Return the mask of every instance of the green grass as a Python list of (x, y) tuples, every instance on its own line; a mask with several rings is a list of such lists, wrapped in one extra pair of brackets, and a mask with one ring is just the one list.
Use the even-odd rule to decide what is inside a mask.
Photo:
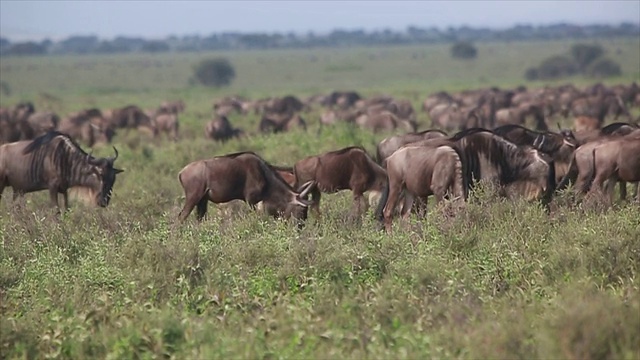
[[(311, 125), (308, 131), (265, 136), (254, 134), (243, 140), (223, 144), (206, 141), (201, 134), (213, 98), (237, 92), (253, 97), (290, 93), (298, 95), (347, 87), (369, 94), (384, 92), (418, 102), (429, 92), (493, 85), (518, 86), (524, 69), (550, 54), (566, 48), (569, 43), (480, 44), (479, 60), (470, 64), (448, 60), (447, 47), (247, 52), (230, 54), (239, 76), (232, 88), (217, 90), (186, 87), (191, 61), (205, 54), (179, 55), (2, 59), (2, 79), (10, 83), (15, 95), (1, 98), (3, 106), (25, 98), (34, 100), (37, 107), (54, 106), (63, 114), (91, 104), (104, 108), (130, 102), (152, 108), (165, 98), (180, 97), (187, 102), (187, 111), (181, 118), (183, 135), (179, 143), (151, 142), (143, 136), (119, 134), (115, 144), (121, 153), (117, 165), (127, 170), (118, 177), (112, 202), (107, 209), (90, 209), (78, 203), (60, 219), (49, 209), (47, 192), (29, 194), (22, 202), (11, 204), (9, 190), (0, 204), (0, 358), (284, 358), (613, 358), (636, 359), (640, 357), (640, 208), (634, 203), (619, 203), (607, 210), (587, 204), (572, 207), (564, 196), (555, 200), (550, 217), (535, 203), (501, 200), (482, 190), (456, 217), (434, 208), (426, 219), (412, 218), (408, 224), (395, 223), (392, 236), (379, 232), (370, 212), (359, 222), (348, 217), (352, 199), (348, 192), (323, 196), (323, 219), (311, 218), (300, 233), (290, 222), (275, 220), (250, 210), (245, 204), (211, 205), (207, 220), (198, 225), (193, 216), (182, 226), (175, 220), (184, 200), (176, 174), (190, 161), (241, 150), (254, 150), (276, 165), (292, 164), (302, 157), (350, 145), (362, 145), (370, 151), (385, 134), (374, 134), (344, 125), (318, 129), (319, 109), (305, 115)], [(610, 82), (630, 82), (637, 78), (638, 54), (617, 40), (606, 45), (608, 49), (622, 48), (620, 59), (625, 77)], [(258, 117), (234, 115), (232, 121), (255, 134)], [(134, 62), (144, 58), (173, 65), (143, 71)], [(96, 75), (85, 69), (67, 72), (77, 62), (95, 62)], [(61, 98), (60, 104), (50, 104), (37, 95), (43, 91)], [(108, 76), (108, 62), (131, 65)], [(111, 147), (98, 147), (95, 155), (111, 155)], [(25, 72), (30, 63), (38, 67), (33, 74)], [(414, 59), (411, 54), (424, 50), (424, 58)], [(168, 74), (161, 79), (155, 78), (162, 68)], [(589, 83), (584, 79), (571, 79), (578, 84)]]

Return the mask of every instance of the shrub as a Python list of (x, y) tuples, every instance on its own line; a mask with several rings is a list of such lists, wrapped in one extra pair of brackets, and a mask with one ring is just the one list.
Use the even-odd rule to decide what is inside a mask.
[(525, 73), (525, 78), (530, 81), (533, 81), (538, 79), (538, 69), (536, 68), (529, 68)]
[(537, 77), (542, 80), (549, 79), (555, 79), (576, 74), (578, 72), (578, 68), (575, 62), (574, 62), (569, 58), (565, 56), (553, 56), (543, 61), (537, 70)]
[(464, 59), (472, 59), (477, 57), (477, 50), (474, 45), (468, 42), (458, 42), (451, 47), (451, 55), (453, 58)]
[(584, 71), (592, 63), (603, 55), (604, 51), (601, 46), (597, 45), (579, 44), (574, 44), (571, 49), (571, 54), (576, 64), (577, 64), (581, 71)]
[(601, 78), (621, 75), (621, 69), (619, 64), (612, 60), (607, 58), (602, 58), (597, 60), (593, 63), (587, 68), (586, 73), (588, 76), (596, 78)]
[(196, 81), (203, 85), (208, 86), (220, 87), (229, 85), (235, 76), (235, 70), (229, 61), (224, 58), (218, 58), (214, 59), (207, 59), (200, 62), (194, 67), (194, 77)]

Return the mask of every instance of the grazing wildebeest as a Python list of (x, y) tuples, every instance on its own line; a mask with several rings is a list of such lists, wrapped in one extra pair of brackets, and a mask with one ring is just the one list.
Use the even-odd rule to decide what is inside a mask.
[(50, 131), (56, 130), (61, 119), (55, 113), (51, 112), (34, 112), (26, 119), (33, 132), (34, 137), (42, 135)]
[(205, 125), (205, 136), (210, 139), (214, 140), (225, 141), (235, 137), (240, 137), (244, 132), (240, 129), (233, 128), (226, 116), (216, 115), (212, 120)]
[(154, 125), (152, 120), (140, 107), (133, 105), (129, 105), (122, 108), (109, 110), (103, 112), (103, 115), (110, 125), (115, 128), (143, 130), (149, 131), (154, 137), (157, 135), (157, 130)]
[(98, 206), (105, 207), (109, 204), (117, 174), (123, 171), (112, 167), (119, 154), (114, 146), (115, 158), (95, 158), (83, 151), (68, 135), (53, 131), (30, 141), (21, 141), (0, 146), (0, 197), (5, 187), (9, 186), (13, 188), (15, 198), (23, 194), (48, 189), (52, 205), (59, 209), (58, 200), (58, 194), (63, 193), (63, 206), (66, 210), (68, 206), (68, 189), (75, 187), (83, 187), (89, 190)]
[(179, 129), (179, 124), (178, 117), (177, 113), (171, 112), (162, 108), (160, 108), (152, 117), (152, 121), (155, 128), (157, 134), (165, 133), (167, 137), (174, 141), (178, 141)]
[(179, 215), (179, 220), (184, 221), (197, 205), (197, 217), (199, 221), (206, 215), (208, 202), (225, 203), (234, 200), (243, 200), (253, 208), (261, 201), (267, 214), (276, 217), (292, 217), (299, 221), (304, 221), (307, 216), (308, 207), (312, 203), (305, 198), (314, 185), (312, 181), (305, 183), (296, 191), (288, 185), (272, 167), (266, 161), (256, 154), (251, 152), (240, 152), (205, 160), (196, 161), (187, 165), (180, 171), (178, 178), (184, 190), (186, 198), (185, 204)]
[(426, 206), (428, 196), (432, 195), (436, 196), (436, 202), (440, 202), (448, 195), (455, 200), (464, 201), (466, 197), (465, 184), (463, 177), (462, 162), (456, 149), (449, 146), (429, 147), (408, 145), (398, 150), (386, 159), (386, 167), (388, 175), (388, 183), (383, 192), (375, 214), (378, 220), (383, 221), (387, 232), (391, 231), (392, 216), (400, 200), (404, 197), (404, 204), (401, 211), (401, 217), (406, 218), (410, 211), (415, 197), (421, 198)]
[(419, 141), (443, 137), (448, 136), (445, 132), (440, 130), (428, 129), (421, 132), (390, 136), (384, 139), (377, 145), (376, 150), (377, 162), (384, 166), (384, 160), (400, 148), (405, 145)]
[(416, 142), (411, 146), (434, 146), (447, 145), (457, 147), (462, 155), (464, 178), (468, 185), (464, 187), (471, 189), (481, 180), (496, 184), (500, 187), (501, 193), (504, 193), (505, 187), (513, 183), (526, 181), (534, 184), (544, 192), (541, 198), (542, 202), (547, 208), (552, 198), (556, 185), (554, 161), (534, 148), (526, 147), (520, 147), (488, 130), (479, 128), (472, 128), (460, 132), (449, 138), (434, 139)]
[(554, 160), (557, 183), (564, 177), (568, 170), (571, 161), (572, 155), (578, 145), (577, 141), (571, 132), (564, 133), (564, 134), (547, 131), (542, 132), (531, 130), (519, 125), (507, 125), (501, 126), (493, 130), (494, 133), (502, 137), (519, 146), (530, 146), (550, 156)]
[(266, 133), (278, 133), (292, 130), (297, 127), (306, 130), (307, 128), (305, 120), (298, 114), (286, 113), (282, 114), (272, 113), (268, 113), (263, 115), (259, 124), (259, 131)]
[(311, 191), (313, 203), (312, 208), (319, 214), (321, 192), (334, 193), (341, 190), (350, 189), (353, 193), (354, 212), (357, 216), (361, 215), (366, 204), (363, 205), (363, 194), (367, 191), (374, 191), (381, 192), (386, 184), (387, 180), (386, 171), (371, 158), (362, 147), (349, 147), (329, 152), (319, 155), (307, 157), (297, 162), (293, 167), (297, 185), (313, 180), (317, 185)]
[(70, 135), (76, 141), (80, 140), (90, 147), (92, 147), (97, 143), (110, 143), (115, 133), (114, 129), (110, 126), (104, 118), (100, 110), (94, 108), (80, 111), (69, 115), (61, 120), (59, 124), (57, 131)]

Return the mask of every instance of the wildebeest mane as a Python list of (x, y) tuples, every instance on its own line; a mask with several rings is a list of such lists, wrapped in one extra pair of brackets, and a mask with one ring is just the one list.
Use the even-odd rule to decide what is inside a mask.
[(433, 132), (437, 132), (442, 134), (446, 136), (449, 135), (445, 131), (437, 129), (428, 129), (419, 132), (415, 132), (411, 134), (418, 135), (422, 135)]
[(66, 134), (55, 131), (51, 131), (35, 139), (27, 146), (23, 152), (25, 154), (31, 154), (28, 173), (29, 178), (34, 184), (40, 181), (44, 178), (45, 164), (46, 160), (52, 162), (58, 175), (65, 183), (71, 183), (82, 178), (87, 159), (88, 160), (95, 160), (92, 156), (88, 154), (75, 142)]
[(464, 136), (459, 137), (468, 165), (466, 169), (468, 178), (472, 180), (470, 185), (482, 178), (480, 160), (480, 156), (482, 156), (495, 167), (500, 177), (501, 184), (508, 184), (516, 180), (519, 175), (519, 171), (529, 165), (530, 161), (523, 153), (524, 149), (501, 137), (488, 130), (476, 128), (465, 132)]
[(476, 128), (478, 127), (474, 128), (471, 128), (463, 130), (455, 134), (449, 138), (449, 140), (454, 141), (458, 141), (467, 136), (469, 136), (478, 133), (483, 132), (494, 133), (490, 130), (482, 128)]

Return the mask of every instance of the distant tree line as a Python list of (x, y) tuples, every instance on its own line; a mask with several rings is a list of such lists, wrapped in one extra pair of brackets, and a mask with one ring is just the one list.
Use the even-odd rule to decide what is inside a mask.
[(0, 38), (0, 55), (82, 54), (119, 53), (145, 52), (149, 53), (166, 52), (190, 52), (220, 50), (334, 47), (411, 44), (448, 43), (464, 42), (552, 40), (567, 39), (579, 40), (583, 39), (617, 37), (638, 37), (640, 33), (640, 24), (624, 23), (617, 25), (592, 25), (582, 26), (562, 23), (553, 25), (539, 26), (530, 26), (522, 25), (500, 30), (486, 28), (450, 27), (446, 29), (410, 27), (402, 31), (383, 30), (379, 31), (349, 30), (335, 30), (327, 34), (317, 34), (310, 32), (305, 34), (285, 33), (246, 33), (228, 32), (203, 36), (196, 35), (182, 36), (172, 36), (159, 40), (151, 40), (135, 37), (117, 37), (112, 40), (101, 39), (96, 36), (73, 36), (60, 41), (45, 40), (38, 42), (13, 42), (5, 38)]

